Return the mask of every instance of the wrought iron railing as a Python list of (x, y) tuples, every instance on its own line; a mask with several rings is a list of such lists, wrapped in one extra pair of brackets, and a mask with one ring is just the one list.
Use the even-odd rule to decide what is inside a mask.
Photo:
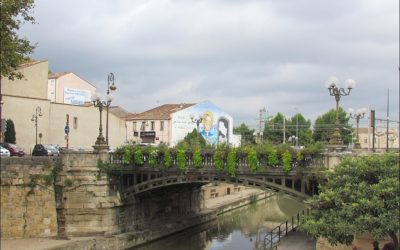
[(287, 236), (289, 232), (298, 227), (300, 223), (300, 216), (303, 215), (309, 215), (310, 210), (308, 208), (304, 210), (303, 210), (295, 215), (291, 216), (291, 219), (287, 220), (271, 230), (266, 235), (264, 239), (264, 245), (263, 249), (266, 250), (273, 250), (277, 249), (277, 246), (283, 237)]

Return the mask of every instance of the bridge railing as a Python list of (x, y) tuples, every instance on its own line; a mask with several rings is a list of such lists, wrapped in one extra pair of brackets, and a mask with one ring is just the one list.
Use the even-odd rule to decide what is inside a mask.
[[(128, 165), (138, 167), (146, 166), (147, 167), (153, 167), (166, 168), (165, 165), (163, 155), (159, 154), (155, 159), (151, 160), (149, 154), (144, 153), (141, 155), (141, 159), (135, 159), (135, 155), (130, 155), (128, 158), (120, 153), (109, 153), (109, 163), (119, 165)], [(324, 158), (322, 154), (317, 154), (319, 155), (307, 156), (301, 160), (297, 160), (294, 156), (291, 165), (293, 170), (300, 167), (307, 168), (320, 168), (325, 166)], [(198, 169), (209, 169), (215, 170), (215, 160), (213, 152), (208, 152), (201, 155), (201, 165)], [(236, 171), (248, 171), (250, 167), (250, 164), (246, 155), (242, 154), (238, 154), (236, 158)], [(258, 154), (257, 168), (263, 167), (278, 168), (282, 168), (282, 163), (270, 166), (266, 154)], [(196, 168), (192, 153), (186, 153), (185, 158), (185, 169)], [(178, 168), (178, 163), (177, 154), (171, 153), (171, 166), (168, 168)], [(227, 160), (223, 158), (222, 165), (222, 169), (227, 170)]]

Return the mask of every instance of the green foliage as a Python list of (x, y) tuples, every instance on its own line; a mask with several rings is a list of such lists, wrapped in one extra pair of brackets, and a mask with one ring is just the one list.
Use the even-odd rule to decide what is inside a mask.
[(399, 166), (399, 160), (398, 155), (388, 154), (383, 155), (361, 156), (351, 158), (346, 158), (337, 166), (333, 172), (329, 171), (326, 174), (327, 182), (322, 184), (320, 188), (320, 194), (311, 199), (310, 204), (312, 208), (312, 212), (310, 216), (305, 218), (301, 228), (314, 237), (326, 237), (331, 244), (335, 245), (339, 243), (349, 245), (353, 242), (354, 236), (369, 233), (376, 239), (380, 239), (387, 236), (391, 237), (394, 243), (398, 245), (398, 240), (396, 234), (400, 229), (400, 213), (399, 209), (400, 199)]
[(258, 162), (257, 153), (255, 149), (253, 148), (249, 148), (247, 152), (247, 161), (249, 165), (250, 170), (252, 171), (256, 171), (257, 169)]
[(185, 171), (186, 169), (186, 153), (184, 149), (178, 149), (177, 152), (177, 163), (178, 167), (181, 171)]
[(163, 160), (165, 169), (166, 168), (170, 168), (172, 165), (172, 158), (171, 153), (169, 149), (170, 148), (166, 148), (164, 152), (164, 158)]
[(299, 161), (300, 161), (304, 160), (304, 157), (302, 153), (300, 152), (302, 151), (298, 151), (296, 154), (296, 160)]
[(206, 145), (206, 141), (196, 129), (194, 129), (194, 130), (186, 135), (183, 140), (179, 142), (177, 146), (179, 148), (183, 148), (191, 149), (193, 150), (197, 148), (204, 148)]
[(236, 161), (237, 158), (236, 151), (235, 149), (231, 149), (228, 153), (227, 158), (227, 168), (228, 174), (232, 177), (234, 177), (236, 174), (236, 170), (237, 166)]
[[(264, 141), (274, 144), (278, 144), (282, 143), (283, 139), (284, 121), (284, 119), (286, 124), (287, 122), (283, 114), (279, 113), (277, 113), (275, 117), (274, 117), (265, 124), (263, 138), (264, 136)], [(285, 133), (289, 132), (288, 131), (287, 127), (285, 127)]]
[(20, 29), (20, 25), (26, 22), (34, 23), (34, 19), (31, 15), (31, 10), (34, 6), (34, 0), (21, 0), (17, 1), (1, 1), (1, 9), (0, 13), (1, 17), (0, 32), (0, 74), (1, 77), (8, 77), (11, 81), (15, 78), (22, 79), (23, 76), (21, 72), (16, 72), (18, 66), (28, 60), (27, 56), (33, 52), (34, 47), (29, 41), (18, 36), (18, 30)]
[(121, 150), (123, 150), (123, 164), (129, 164), (132, 158), (132, 151), (127, 147), (125, 147)]
[(64, 181), (65, 186), (70, 187), (74, 184), (73, 180), (68, 178), (67, 177)]
[(255, 144), (254, 131), (254, 129), (250, 129), (248, 126), (243, 123), (238, 127), (234, 127), (233, 130), (234, 134), (238, 134), (241, 135), (241, 144), (244, 145), (250, 145)]
[(216, 170), (221, 171), (223, 170), (224, 166), (223, 166), (224, 164), (225, 150), (222, 148), (219, 147), (215, 149), (214, 154), (214, 163)]
[(157, 165), (158, 161), (158, 150), (154, 148), (151, 148), (149, 151), (149, 158), (148, 162), (151, 167), (155, 167)]
[[(325, 142), (325, 143), (329, 142), (330, 135), (333, 133), (335, 127), (336, 115), (336, 109), (332, 109), (317, 118), (315, 122), (314, 129), (313, 138), (315, 142)], [(343, 141), (346, 145), (351, 142), (351, 130), (352, 132), (351, 126), (349, 123), (349, 118), (344, 110), (339, 106), (339, 121), (342, 138)]]
[(286, 127), (288, 128), (287, 131), (288, 131), (287, 138), (290, 136), (295, 135), (293, 136), (298, 136), (298, 139), (299, 145), (307, 145), (312, 142), (312, 138), (311, 121), (310, 119), (306, 120), (302, 114), (298, 113), (297, 113), (287, 121)]
[(7, 119), (6, 122), (6, 130), (4, 134), (4, 142), (11, 143), (15, 144), (16, 142), (16, 136), (15, 127), (13, 121), (11, 119)]
[(134, 160), (135, 164), (139, 165), (143, 165), (144, 163), (143, 153), (140, 147), (138, 147), (134, 149)]
[(292, 154), (288, 151), (287, 151), (283, 153), (282, 158), (283, 167), (283, 171), (287, 173), (291, 171), (292, 169)]
[(277, 154), (277, 150), (275, 149), (273, 149), (268, 152), (268, 165), (271, 166), (276, 166), (279, 162)]
[(195, 151), (193, 153), (193, 163), (196, 168), (201, 168), (203, 163), (202, 160), (202, 158), (200, 149), (195, 149)]

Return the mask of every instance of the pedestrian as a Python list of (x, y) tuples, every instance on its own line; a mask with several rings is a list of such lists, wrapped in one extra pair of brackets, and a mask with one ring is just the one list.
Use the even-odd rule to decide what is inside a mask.
[(375, 242), (374, 240), (372, 244), (373, 246), (373, 250), (379, 250), (379, 242), (375, 240)]

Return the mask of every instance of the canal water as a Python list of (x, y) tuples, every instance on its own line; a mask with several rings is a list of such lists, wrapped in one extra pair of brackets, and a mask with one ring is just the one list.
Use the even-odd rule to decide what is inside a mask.
[(304, 209), (304, 205), (300, 202), (289, 197), (277, 195), (247, 206), (219, 216), (216, 220), (184, 231), (180, 233), (134, 248), (136, 250), (246, 250), (261, 249), (267, 231), (271, 229), (290, 218), (293, 215)]

